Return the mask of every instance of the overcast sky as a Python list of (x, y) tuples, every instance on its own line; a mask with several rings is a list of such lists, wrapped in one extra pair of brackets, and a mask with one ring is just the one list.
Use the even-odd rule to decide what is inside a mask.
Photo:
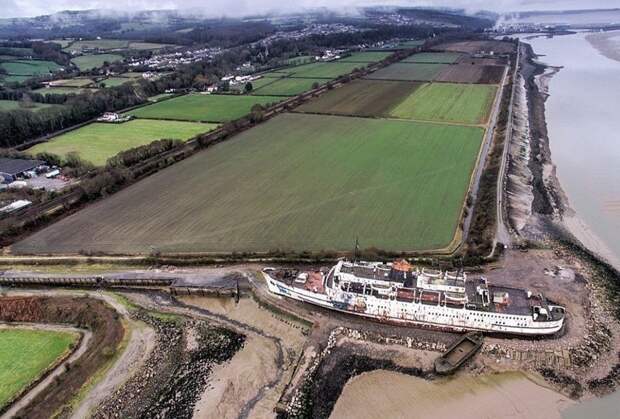
[(483, 9), (497, 11), (544, 10), (620, 7), (620, 0), (407, 0), (295, 0), (291, 1), (279, 0), (111, 0), (0, 0), (0, 17), (16, 17), (44, 15), (64, 10), (109, 9), (124, 11), (165, 9), (197, 9), (209, 16), (235, 16), (276, 11), (291, 11), (309, 7), (352, 8), (359, 6), (382, 4), (394, 4), (416, 6), (439, 6), (462, 7), (472, 11)]

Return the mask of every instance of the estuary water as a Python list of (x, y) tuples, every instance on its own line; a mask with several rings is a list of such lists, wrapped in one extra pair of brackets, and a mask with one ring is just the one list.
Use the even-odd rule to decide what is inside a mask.
[[(558, 178), (576, 215), (565, 220), (568, 227), (590, 249), (600, 253), (620, 270), (620, 62), (607, 57), (586, 40), (586, 33), (549, 38), (541, 37), (523, 40), (531, 45), (536, 54), (544, 55), (538, 59), (548, 65), (562, 67), (550, 80), (548, 88), (549, 96), (545, 105), (551, 158), (557, 169)], [(602, 398), (590, 400), (567, 408), (562, 411), (562, 417), (567, 419), (594, 418), (617, 418), (620, 407), (620, 392)]]
[(431, 381), (390, 371), (376, 370), (352, 378), (346, 385), (329, 419), (355, 418), (360, 419), (388, 418), (401, 419), (428, 418), (441, 419), (446, 418), (473, 419), (490, 418), (539, 419), (560, 419), (562, 410), (575, 404), (564, 396), (536, 383), (522, 372), (511, 372), (473, 376), (458, 375), (453, 377)]
[(586, 32), (572, 35), (558, 36), (552, 38), (540, 37), (523, 40), (532, 45), (534, 52), (543, 56), (538, 59), (548, 65), (562, 67), (550, 80), (548, 88), (549, 97), (546, 102), (546, 115), (552, 162), (556, 165), (558, 179), (568, 197), (569, 203), (576, 213), (576, 217), (567, 217), (566, 223), (573, 232), (586, 246), (599, 253), (618, 267), (620, 259), (620, 62), (606, 57), (586, 40)]

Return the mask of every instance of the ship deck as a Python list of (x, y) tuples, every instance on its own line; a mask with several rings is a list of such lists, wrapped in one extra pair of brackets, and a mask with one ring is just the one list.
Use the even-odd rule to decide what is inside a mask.
[(357, 277), (362, 278), (373, 280), (382, 281), (390, 280), (389, 276), (391, 269), (387, 266), (383, 267), (359, 266), (352, 266), (342, 265), (339, 272), (348, 273), (354, 275)]
[[(477, 307), (475, 311), (521, 315), (532, 315), (532, 305), (541, 305), (540, 299), (536, 296), (528, 297), (526, 291), (522, 289), (492, 285), (488, 285), (490, 301), (486, 307), (483, 306), (482, 296), (478, 294), (476, 289), (479, 282), (475, 279), (468, 279), (465, 283), (465, 292), (469, 304), (473, 304)], [(326, 288), (334, 288), (333, 275), (319, 272), (306, 272), (308, 276), (305, 282), (296, 280), (300, 270), (281, 270), (271, 273), (279, 280), (292, 287), (322, 294), (326, 294)], [(420, 294), (428, 295), (433, 294), (440, 296), (439, 301), (444, 301), (445, 292), (426, 290), (415, 286), (415, 275), (408, 275), (406, 279), (387, 277), (391, 272), (386, 269), (375, 269), (371, 267), (360, 266), (352, 267), (346, 266), (340, 271), (353, 274), (358, 277), (380, 281), (402, 282), (406, 288), (415, 292), (417, 302)], [(508, 297), (505, 304), (493, 303), (493, 297), (494, 293), (507, 293)]]
[[(528, 299), (526, 291), (522, 289), (513, 288), (491, 285), (489, 285), (488, 288), (491, 301), (485, 311), (518, 315), (530, 315), (532, 312), (531, 304), (534, 300), (536, 302), (539, 300), (534, 297)], [(468, 281), (466, 284), (466, 292), (469, 303), (473, 303), (481, 307), (482, 307), (482, 298), (476, 291), (477, 284), (473, 281)], [(508, 293), (508, 304), (499, 304), (493, 303), (493, 293)]]

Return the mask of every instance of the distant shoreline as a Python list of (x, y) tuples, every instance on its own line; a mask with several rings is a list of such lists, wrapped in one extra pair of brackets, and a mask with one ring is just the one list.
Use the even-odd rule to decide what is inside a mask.
[(620, 62), (620, 30), (615, 30), (613, 31), (593, 33), (586, 35), (585, 39), (601, 54), (610, 59)]

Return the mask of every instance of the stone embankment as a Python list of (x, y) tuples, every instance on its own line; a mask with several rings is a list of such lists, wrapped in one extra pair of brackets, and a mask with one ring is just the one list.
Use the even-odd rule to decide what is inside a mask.
[(163, 417), (192, 418), (195, 405), (205, 387), (213, 366), (229, 359), (242, 347), (245, 337), (229, 330), (211, 326), (206, 322), (178, 317), (160, 318), (153, 314), (142, 310), (138, 310), (131, 314), (137, 320), (147, 323), (155, 329), (157, 336), (157, 342), (154, 350), (143, 366), (130, 377), (121, 388), (116, 391), (100, 405), (93, 418), (128, 417), (158, 418)]
[(441, 352), (446, 350), (447, 342), (431, 341), (408, 336), (404, 337), (394, 336), (387, 337), (375, 332), (357, 330), (345, 327), (336, 327), (329, 335), (325, 347), (312, 358), (304, 372), (300, 384), (293, 392), (289, 400), (280, 400), (287, 407), (277, 416), (281, 418), (316, 417), (328, 417), (332, 410), (344, 386), (349, 379), (363, 372), (378, 369), (384, 369), (398, 371), (412, 375), (430, 377), (432, 373), (416, 367), (402, 367), (384, 355), (385, 359), (379, 356), (375, 357), (362, 351), (354, 350), (342, 344), (343, 339), (361, 342), (370, 342), (382, 345), (399, 345), (412, 349), (426, 351)]

